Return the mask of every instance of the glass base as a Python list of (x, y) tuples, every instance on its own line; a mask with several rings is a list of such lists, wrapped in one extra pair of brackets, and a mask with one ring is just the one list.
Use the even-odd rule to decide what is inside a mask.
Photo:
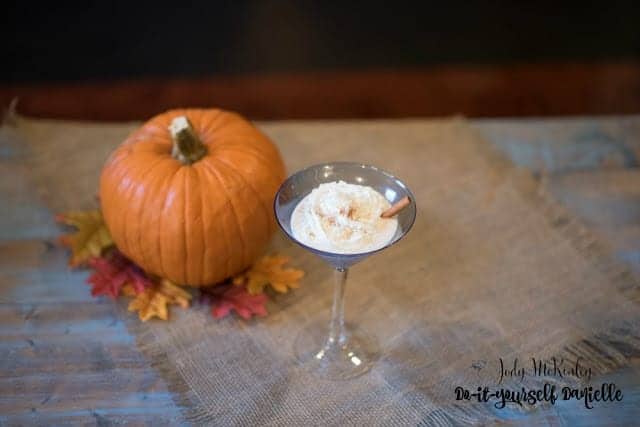
[(373, 338), (361, 331), (347, 327), (347, 333), (339, 340), (333, 341), (328, 338), (328, 322), (318, 322), (305, 327), (297, 336), (294, 343), (294, 350), (297, 360), (303, 368), (321, 378), (333, 380), (344, 380), (357, 377), (367, 372), (379, 356), (377, 344)]

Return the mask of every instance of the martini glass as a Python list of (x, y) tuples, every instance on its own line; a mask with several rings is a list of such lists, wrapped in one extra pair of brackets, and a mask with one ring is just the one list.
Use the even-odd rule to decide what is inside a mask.
[[(344, 322), (344, 294), (349, 267), (373, 254), (381, 251), (398, 242), (412, 227), (416, 214), (416, 207), (412, 193), (404, 183), (392, 175), (376, 167), (358, 163), (344, 162), (336, 162), (311, 166), (292, 175), (282, 184), (275, 197), (274, 204), (275, 215), (279, 225), (291, 240), (325, 260), (334, 270), (335, 282), (331, 318), (329, 322), (315, 322), (303, 328), (294, 340), (294, 351), (297, 359), (305, 368), (323, 378), (338, 380), (353, 378), (367, 372), (378, 357), (379, 353), (375, 340), (364, 332)], [(392, 204), (406, 196), (410, 196), (411, 204), (397, 214), (398, 227), (394, 237), (382, 248), (368, 252), (348, 254), (341, 254), (323, 251), (306, 245), (295, 238), (291, 228), (291, 217), (297, 204), (321, 183), (344, 181), (348, 183), (369, 186), (379, 192)]]

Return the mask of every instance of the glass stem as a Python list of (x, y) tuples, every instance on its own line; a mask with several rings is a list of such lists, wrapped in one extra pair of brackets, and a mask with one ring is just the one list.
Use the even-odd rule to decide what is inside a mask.
[(329, 327), (329, 335), (327, 344), (330, 345), (343, 344), (346, 340), (344, 320), (344, 295), (348, 271), (346, 268), (336, 268), (334, 272), (335, 283), (334, 286), (334, 294), (331, 319)]

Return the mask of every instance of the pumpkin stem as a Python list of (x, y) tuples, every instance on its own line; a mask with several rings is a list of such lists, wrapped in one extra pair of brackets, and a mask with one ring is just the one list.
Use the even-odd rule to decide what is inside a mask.
[(189, 165), (201, 159), (207, 152), (207, 147), (200, 141), (193, 128), (186, 116), (179, 116), (174, 118), (169, 126), (169, 130), (174, 141), (172, 151), (172, 156), (184, 164)]

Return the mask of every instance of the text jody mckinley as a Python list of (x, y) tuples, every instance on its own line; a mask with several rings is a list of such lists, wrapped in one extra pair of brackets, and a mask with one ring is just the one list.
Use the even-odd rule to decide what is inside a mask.
[(528, 376), (545, 377), (549, 376), (559, 378), (570, 377), (590, 381), (592, 374), (591, 368), (587, 367), (582, 364), (582, 359), (578, 358), (575, 362), (566, 362), (565, 359), (552, 357), (550, 360), (544, 360), (531, 358), (529, 363), (521, 363), (516, 357), (511, 364), (506, 363), (502, 358), (499, 359), (500, 367), (498, 384), (501, 384), (505, 378), (518, 378), (522, 381)]

